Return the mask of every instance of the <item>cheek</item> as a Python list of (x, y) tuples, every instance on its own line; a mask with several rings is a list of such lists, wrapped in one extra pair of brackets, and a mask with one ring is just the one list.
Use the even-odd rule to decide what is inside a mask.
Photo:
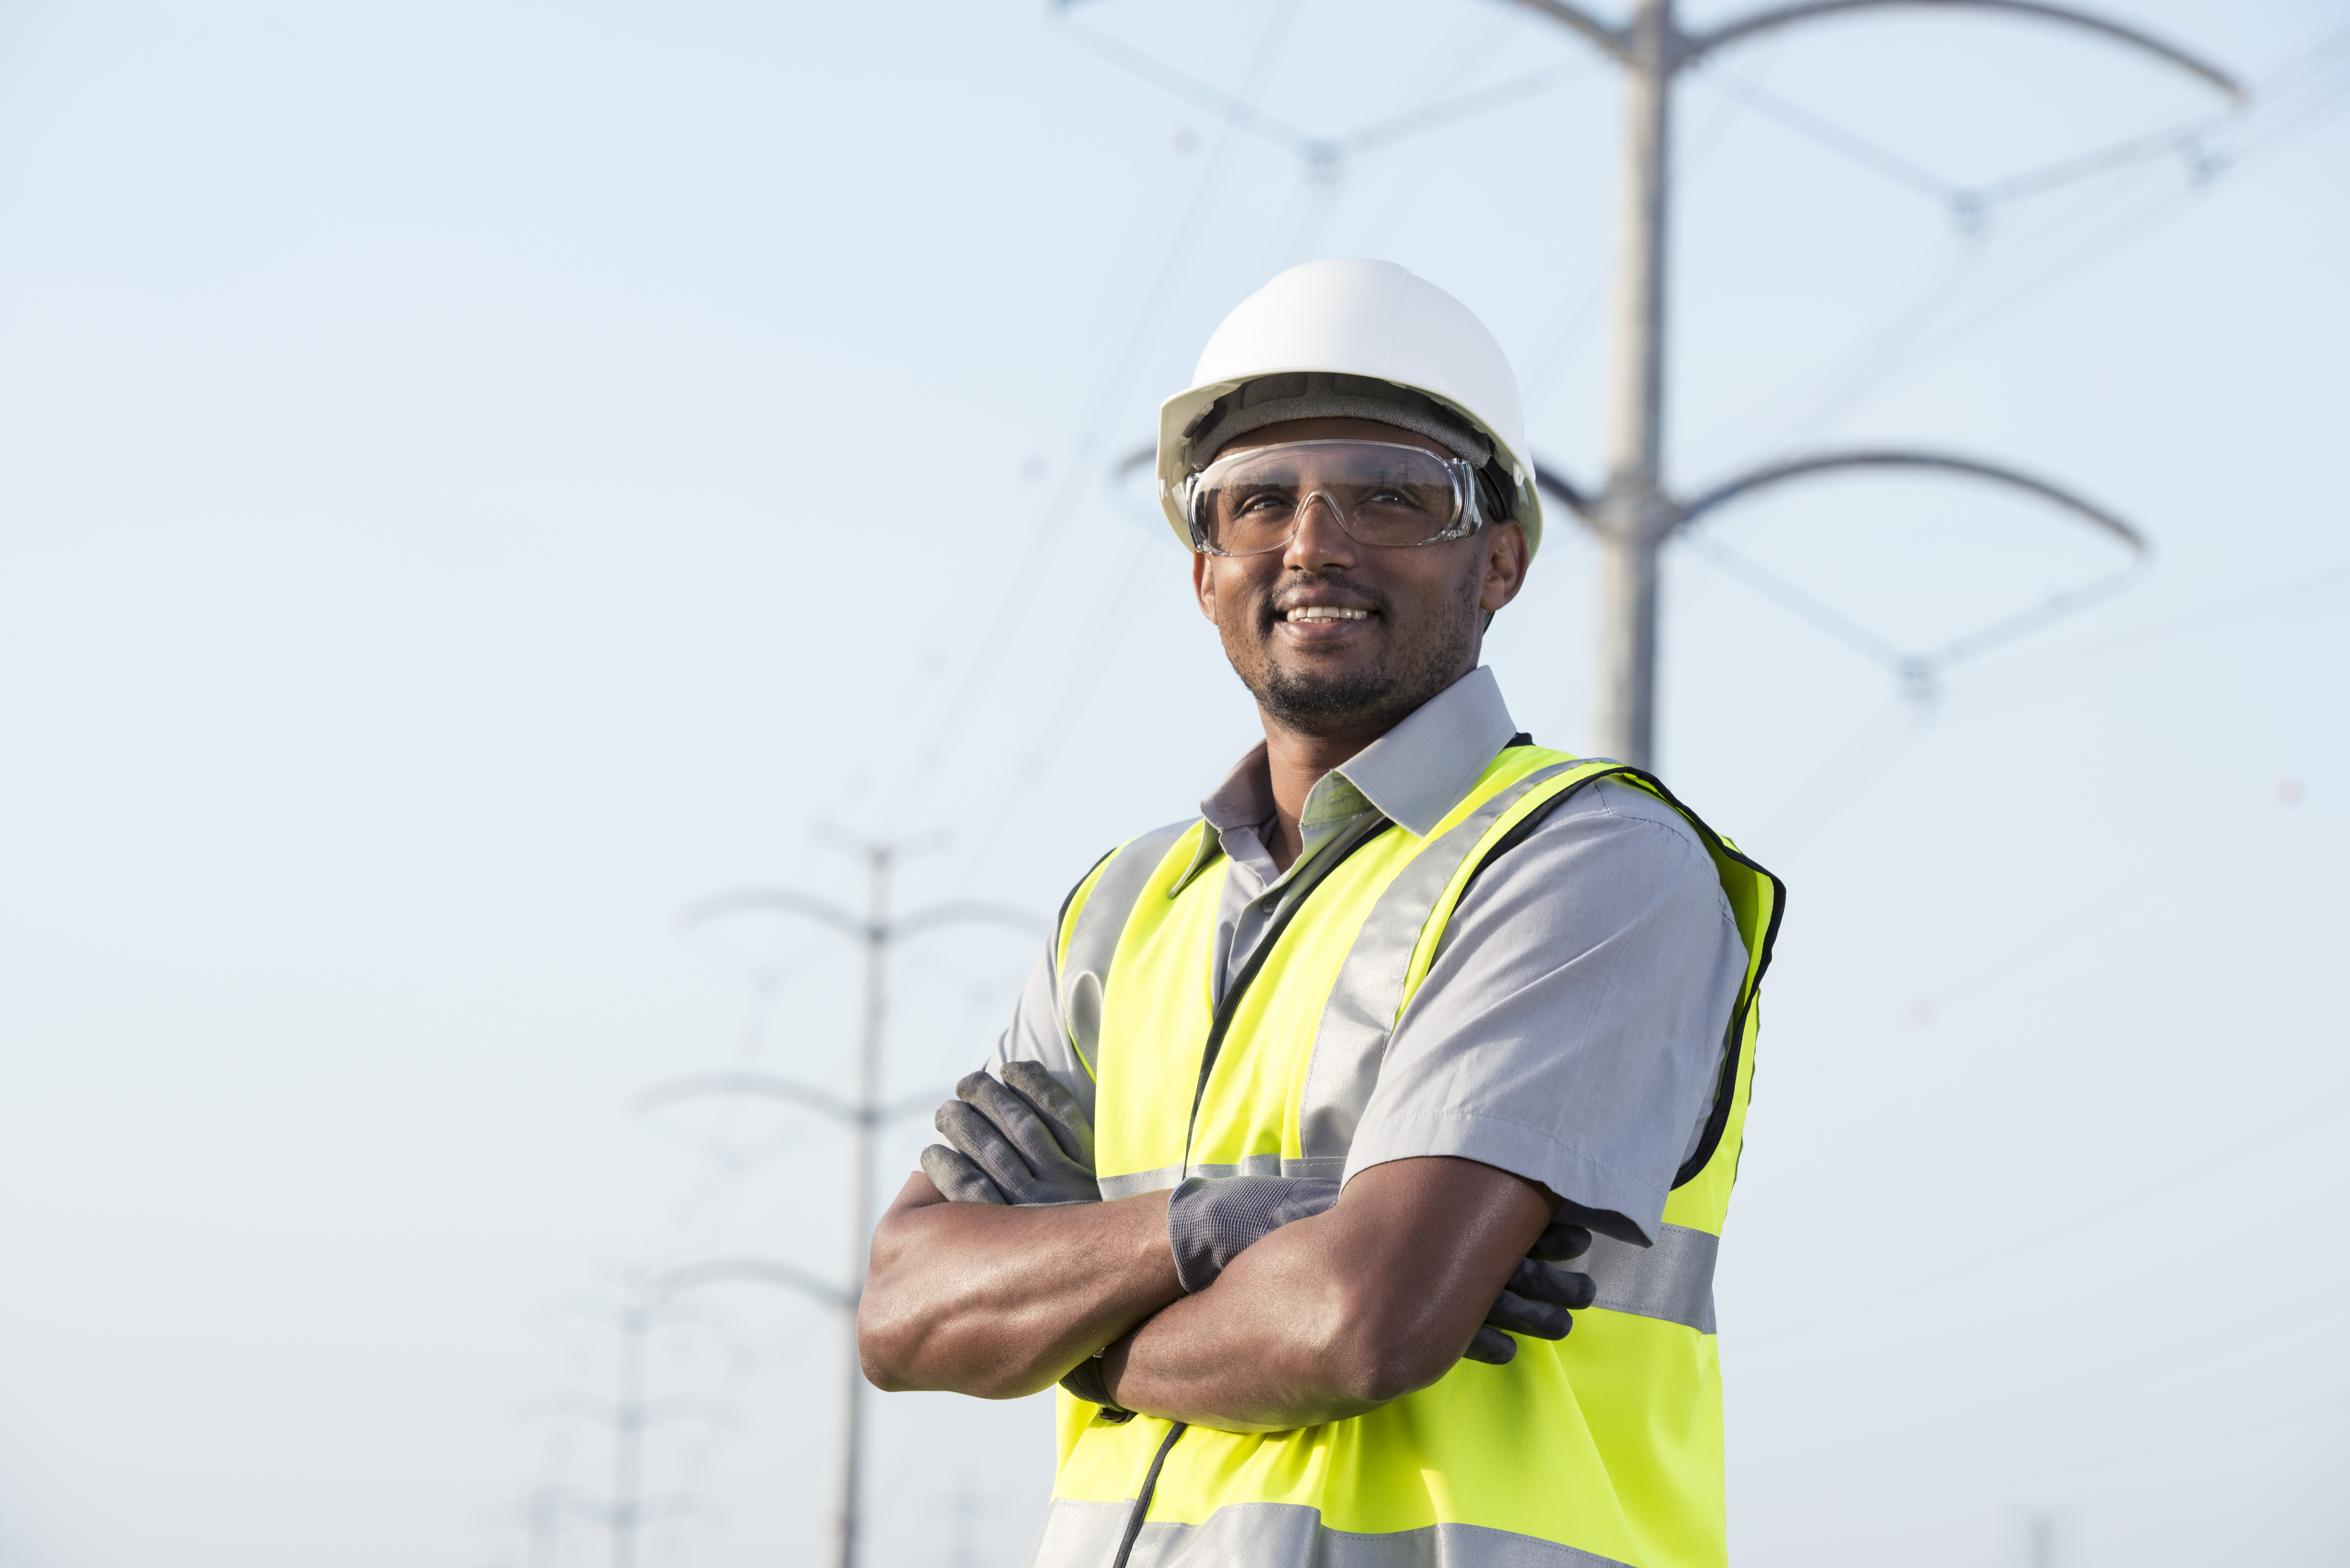
[(1211, 620), (1231, 630), (1253, 625), (1256, 607), (1262, 603), (1266, 587), (1245, 565), (1229, 558), (1209, 557), (1209, 568), (1203, 579), (1203, 609)]
[(1473, 602), (1482, 594), (1483, 576), (1482, 556), (1463, 562), (1430, 562), (1428, 570), (1399, 574), (1392, 585), (1391, 598), (1401, 617), (1419, 624), (1445, 623), (1457, 616), (1463, 602)]

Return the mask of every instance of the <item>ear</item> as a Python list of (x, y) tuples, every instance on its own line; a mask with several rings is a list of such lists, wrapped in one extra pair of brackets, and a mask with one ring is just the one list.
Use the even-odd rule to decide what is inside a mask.
[(1216, 607), (1213, 557), (1204, 552), (1195, 550), (1191, 556), (1191, 573), (1197, 602), (1204, 617), (1213, 624), (1216, 620)]
[(1531, 560), (1522, 525), (1513, 519), (1483, 529), (1479, 536), (1483, 544), (1483, 577), (1479, 605), (1489, 613), (1509, 605), (1522, 590)]

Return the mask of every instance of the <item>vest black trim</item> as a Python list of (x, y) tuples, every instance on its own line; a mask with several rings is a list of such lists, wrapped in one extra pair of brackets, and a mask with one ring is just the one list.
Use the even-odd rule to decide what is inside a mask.
[(1052, 939), (1056, 959), (1062, 938), (1066, 931), (1069, 909), (1078, 892), (1086, 884), (1122, 846), (1115, 846), (1098, 858), (1069, 890), (1061, 902), (1054, 921)]
[(1711, 1161), (1723, 1135), (1735, 1094), (1746, 1020), (1759, 1004), (1761, 983), (1768, 969), (1784, 909), (1785, 887), (1780, 878), (1726, 842), (1650, 773), (1620, 764), (1578, 780), (1533, 809), (1478, 861), (1453, 906), (1456, 910), (1477, 879), (1495, 859), (1524, 842), (1554, 810), (1591, 784), (1619, 774), (1641, 781), (1692, 825), (1712, 851), (1768, 878), (1773, 888), (1772, 906), (1752, 985), (1742, 988), (1742, 997), (1729, 1022), (1713, 1104), (1698, 1146), (1675, 1174), (1671, 1186), (1676, 1189), (1694, 1179)]

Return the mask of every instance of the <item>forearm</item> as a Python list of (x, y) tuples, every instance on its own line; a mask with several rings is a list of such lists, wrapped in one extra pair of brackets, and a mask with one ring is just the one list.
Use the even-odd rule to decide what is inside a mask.
[(884, 1391), (945, 1390), (993, 1398), (1019, 1397), (1049, 1386), (1079, 1362), (1183, 1294), (1166, 1239), (1164, 1192), (1099, 1204), (1034, 1209), (944, 1201), (926, 1177), (914, 1175), (877, 1231), (858, 1320), (860, 1353), (867, 1378)]
[(1182, 1298), (1142, 1323), (1104, 1354), (1105, 1380), (1118, 1404), (1149, 1414), (1234, 1432), (1283, 1430), (1357, 1415), (1405, 1390), (1388, 1390), (1363, 1362), (1360, 1340), (1351, 1343), (1344, 1327), (1351, 1305), (1343, 1285), (1320, 1267), (1314, 1250), (1297, 1245), (1319, 1219), (1288, 1226), (1249, 1249), (1208, 1290)]
[(1282, 1430), (1357, 1415), (1438, 1380), (1457, 1363), (1517, 1260), (1547, 1220), (1549, 1203), (1530, 1183), (1458, 1159), (1416, 1159), (1377, 1168), (1356, 1178), (1336, 1208), (1275, 1231), (1241, 1254), (1211, 1286), (1149, 1317), (1104, 1355), (1105, 1379), (1118, 1403), (1146, 1413), (1231, 1431)]

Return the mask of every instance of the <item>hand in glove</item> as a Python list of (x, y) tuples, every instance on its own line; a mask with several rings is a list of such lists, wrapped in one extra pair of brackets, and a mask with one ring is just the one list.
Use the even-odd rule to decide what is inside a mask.
[(1188, 1293), (1205, 1290), (1242, 1251), (1281, 1226), (1324, 1212), (1336, 1202), (1342, 1187), (1338, 1180), (1263, 1175), (1187, 1179), (1169, 1195), (1168, 1231), (1179, 1280)]
[(955, 1201), (1034, 1206), (1100, 1201), (1094, 1172), (1094, 1134), (1081, 1105), (1040, 1064), (1022, 1060), (1005, 1064), (1001, 1082), (983, 1072), (970, 1074), (956, 1085), (957, 1097), (943, 1104), (933, 1123), (952, 1147), (933, 1144), (922, 1152), (920, 1167), (945, 1197)]
[[(1170, 1194), (1167, 1224), (1180, 1280), (1189, 1293), (1205, 1289), (1242, 1251), (1283, 1225), (1323, 1212), (1336, 1202), (1341, 1184), (1335, 1180), (1271, 1176), (1188, 1179)], [(1590, 1245), (1591, 1233), (1580, 1225), (1555, 1220), (1538, 1238), (1503, 1290), (1464, 1355), (1466, 1358), (1500, 1366), (1513, 1360), (1517, 1347), (1503, 1330), (1549, 1341), (1563, 1338), (1572, 1326), (1568, 1309), (1588, 1308), (1596, 1294), (1590, 1275), (1545, 1266), (1581, 1256)]]
[[(1091, 1124), (1076, 1098), (1035, 1062), (1019, 1061), (1005, 1064), (1001, 1082), (983, 1072), (970, 1075), (956, 1085), (957, 1097), (940, 1107), (933, 1123), (952, 1147), (931, 1145), (921, 1154), (920, 1167), (944, 1196), (954, 1201), (1038, 1206), (1100, 1201), (1094, 1173), (1095, 1146)], [(1105, 1416), (1116, 1423), (1132, 1417), (1109, 1400), (1097, 1356), (1081, 1363), (1060, 1381), (1073, 1395), (1105, 1407)]]
[(1463, 1354), (1465, 1359), (1506, 1366), (1516, 1355), (1516, 1345), (1503, 1330), (1531, 1337), (1555, 1341), (1565, 1337), (1573, 1325), (1569, 1311), (1588, 1308), (1596, 1298), (1596, 1282), (1589, 1274), (1546, 1266), (1580, 1257), (1591, 1246), (1591, 1232), (1582, 1225), (1554, 1220), (1529, 1250), (1528, 1257), (1520, 1262)]

